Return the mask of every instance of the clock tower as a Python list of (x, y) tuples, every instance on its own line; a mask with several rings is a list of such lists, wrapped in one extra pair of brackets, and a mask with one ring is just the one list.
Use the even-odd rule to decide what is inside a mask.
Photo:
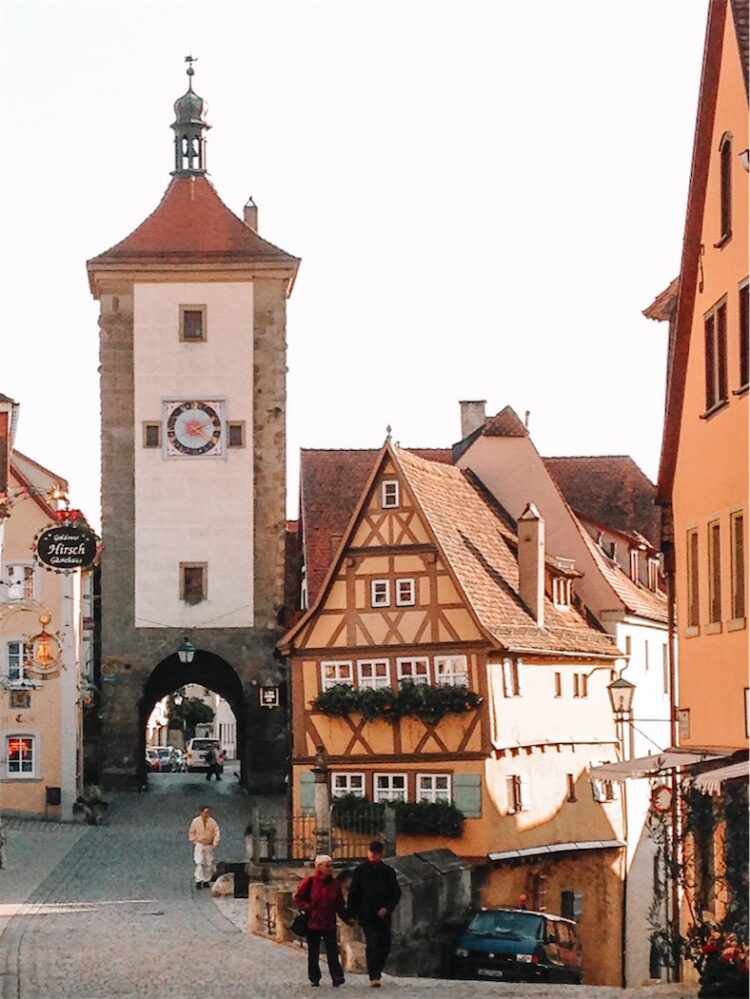
[[(198, 683), (226, 697), (236, 716), (243, 781), (254, 790), (273, 786), (283, 779), (287, 764), (287, 724), (282, 667), (273, 654), (282, 623), (285, 531), (286, 305), (300, 261), (258, 235), (256, 207), (250, 201), (241, 220), (221, 200), (206, 173), (206, 104), (193, 90), (190, 60), (187, 91), (175, 104), (174, 171), (160, 204), (132, 233), (87, 263), (91, 292), (99, 302), (102, 477), (102, 630), (100, 759), (103, 779), (111, 785), (132, 786), (143, 780), (145, 721), (157, 700), (186, 683)], [(281, 708), (263, 708), (262, 688), (281, 687)], [(177, 650), (186, 640), (196, 649), (190, 663), (181, 662)]]

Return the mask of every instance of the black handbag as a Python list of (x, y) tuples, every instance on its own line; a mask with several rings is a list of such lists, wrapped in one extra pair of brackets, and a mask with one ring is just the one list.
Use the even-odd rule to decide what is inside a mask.
[(308, 932), (308, 913), (305, 911), (299, 911), (294, 917), (290, 925), (290, 928), (293, 934), (300, 937), (306, 937)]

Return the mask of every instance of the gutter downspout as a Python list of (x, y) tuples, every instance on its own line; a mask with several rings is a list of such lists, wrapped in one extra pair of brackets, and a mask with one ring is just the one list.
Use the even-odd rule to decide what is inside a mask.
[[(671, 502), (662, 504), (662, 549), (665, 559), (665, 575), (667, 587), (667, 599), (668, 631), (667, 640), (670, 699), (670, 744), (677, 747), (679, 738), (678, 723), (676, 642), (675, 622), (676, 618), (675, 558), (673, 508)], [(670, 810), (671, 826), (670, 848), (671, 862), (669, 871), (671, 904), (670, 935), (672, 961), (667, 967), (668, 979), (679, 983), (682, 979), (680, 961), (677, 943), (680, 937), (680, 889), (677, 874), (681, 858), (680, 842), (681, 836), (681, 816), (677, 770), (673, 767), (670, 780), (671, 800)]]

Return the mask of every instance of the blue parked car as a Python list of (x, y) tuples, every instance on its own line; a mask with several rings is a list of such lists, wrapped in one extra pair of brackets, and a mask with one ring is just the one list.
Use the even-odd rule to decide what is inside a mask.
[(456, 977), (487, 980), (559, 982), (580, 984), (583, 976), (582, 953), (575, 922), (555, 915), (519, 909), (500, 908), (482, 910), (473, 918), (461, 938), (455, 953)]

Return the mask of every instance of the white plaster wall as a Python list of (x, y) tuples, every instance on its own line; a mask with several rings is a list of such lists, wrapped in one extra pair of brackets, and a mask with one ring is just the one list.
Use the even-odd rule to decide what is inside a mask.
[[(135, 581), (135, 627), (249, 627), (253, 620), (253, 283), (136, 284), (134, 297)], [(163, 420), (164, 399), (224, 399), (224, 420), (245, 421), (246, 447), (226, 450), (221, 458), (205, 456), (165, 457), (162, 450), (142, 447), (142, 422)], [(195, 605), (188, 605), (179, 598), (179, 564), (183, 562), (208, 563), (208, 598)], [(180, 304), (207, 305), (207, 340), (199, 343), (180, 343), (178, 325)]]
[[(562, 659), (555, 663), (525, 663), (519, 659), (519, 679), (522, 692), (520, 696), (505, 697), (503, 687), (501, 662), (488, 664), (488, 681), (492, 726), (491, 735), (495, 749), (549, 743), (601, 743), (603, 754), (598, 762), (615, 759), (616, 733), (607, 688), (611, 667), (609, 663), (601, 663), (602, 668), (595, 668), (593, 664)], [(588, 697), (573, 697), (573, 673), (588, 674)], [(555, 672), (561, 673), (562, 696), (555, 697)]]

